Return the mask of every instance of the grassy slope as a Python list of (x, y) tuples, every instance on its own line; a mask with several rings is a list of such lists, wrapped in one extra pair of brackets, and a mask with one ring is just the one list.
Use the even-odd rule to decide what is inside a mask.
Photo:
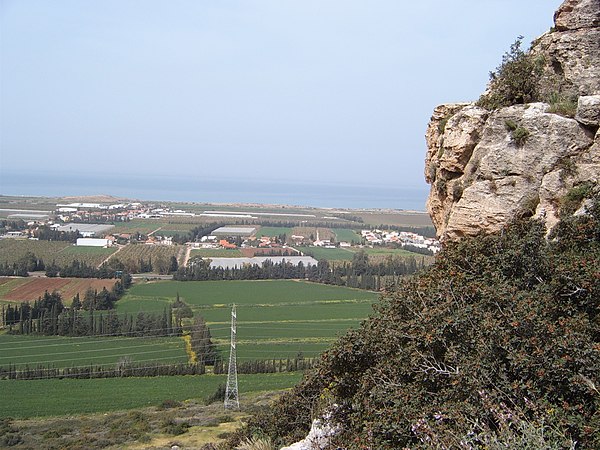
[[(0, 402), (0, 417), (10, 417), (19, 418), (82, 414), (89, 413), (115, 411), (160, 404), (163, 400), (182, 400), (207, 397), (214, 392), (219, 384), (225, 383), (227, 375), (203, 375), (201, 376), (184, 376), (141, 378), (124, 378), (77, 380), (68, 380), (0, 381), (0, 393), (2, 398), (7, 399), (11, 392), (19, 394), (19, 402), (6, 401)], [(292, 386), (300, 380), (301, 373), (285, 373), (277, 374), (239, 375), (239, 393), (284, 389)]]

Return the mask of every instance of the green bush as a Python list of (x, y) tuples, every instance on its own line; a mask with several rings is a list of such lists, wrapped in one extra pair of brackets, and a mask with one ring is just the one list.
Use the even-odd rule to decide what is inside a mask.
[(580, 207), (583, 200), (591, 197), (593, 190), (593, 184), (589, 182), (584, 182), (573, 186), (561, 200), (561, 206), (560, 211), (562, 216), (566, 217), (572, 214)]
[(500, 233), (449, 243), (429, 270), (404, 282), (397, 290), (387, 293), (373, 316), (340, 339), (323, 356), (319, 363), (294, 390), (282, 396), (269, 410), (252, 418), (240, 436), (267, 435), (277, 444), (293, 442), (306, 434), (312, 419), (320, 414), (321, 399), (326, 393), (337, 406), (333, 418), (341, 429), (335, 444), (347, 449), (458, 448), (457, 437), (470, 440), (471, 448), (571, 448), (574, 440), (582, 450), (600, 448), (600, 396), (598, 392), (600, 361), (600, 194), (596, 194), (588, 215), (564, 218), (547, 241), (543, 224), (532, 220), (515, 222)]
[(180, 435), (186, 433), (191, 426), (186, 422), (177, 422), (172, 419), (167, 419), (162, 422), (161, 427), (161, 431), (166, 434), (175, 435)]
[(548, 112), (561, 115), (565, 117), (573, 118), (576, 113), (578, 101), (577, 96), (571, 95), (567, 95), (561, 94), (554, 92), (549, 97), (547, 101), (550, 105)]
[(502, 62), (494, 71), (490, 72), (490, 84), (488, 92), (482, 95), (476, 104), (490, 110), (512, 105), (528, 103), (541, 100), (538, 87), (543, 71), (543, 59), (534, 57), (520, 49), (523, 37), (519, 36), (515, 42), (511, 45), (510, 50), (503, 55)]
[(518, 146), (522, 146), (525, 142), (529, 136), (529, 131), (511, 119), (505, 120), (505, 125), (506, 129), (510, 132), (512, 138)]
[(212, 394), (205, 399), (205, 404), (207, 405), (211, 404), (215, 402), (223, 402), (225, 399), (226, 391), (226, 387), (225, 385), (221, 383)]

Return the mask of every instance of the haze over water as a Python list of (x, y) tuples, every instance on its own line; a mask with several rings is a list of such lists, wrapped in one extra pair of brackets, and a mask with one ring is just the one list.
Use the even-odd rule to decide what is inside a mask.
[(358, 185), (335, 183), (308, 183), (265, 180), (254, 180), (196, 177), (155, 176), (133, 175), (106, 175), (102, 176), (77, 173), (66, 173), (59, 175), (34, 173), (6, 173), (0, 181), (0, 193), (8, 195), (55, 196), (97, 195), (102, 194), (145, 200), (228, 203), (247, 203), (278, 204), (340, 208), (382, 208), (424, 211), (428, 189), (418, 187), (402, 187), (400, 181), (397, 186)]

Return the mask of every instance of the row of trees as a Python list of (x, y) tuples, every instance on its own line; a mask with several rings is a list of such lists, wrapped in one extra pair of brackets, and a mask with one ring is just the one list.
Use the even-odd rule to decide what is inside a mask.
[(118, 261), (111, 261), (109, 265), (106, 263), (97, 268), (79, 260), (73, 260), (69, 265), (60, 266), (54, 261), (48, 265), (44, 265), (43, 261), (39, 260), (45, 271), (47, 277), (78, 278), (95, 278), (108, 279), (120, 277), (124, 287), (128, 288), (132, 281), (129, 273), (125, 273), (123, 265)]
[[(301, 371), (311, 369), (314, 365), (316, 360), (313, 358), (304, 358), (301, 356), (294, 357), (296, 358), (260, 360), (237, 361), (237, 371), (242, 374), (273, 373)], [(214, 364), (214, 374), (225, 374), (228, 370), (228, 363), (222, 360), (216, 360)]]
[(9, 306), (4, 312), (5, 323), (9, 328), (9, 333), (29, 335), (33, 334), (71, 336), (131, 336), (136, 337), (159, 336), (171, 336), (182, 335), (182, 326), (174, 320), (166, 307), (162, 314), (152, 314), (140, 312), (136, 315), (125, 314), (119, 315), (113, 310), (102, 312), (95, 310), (81, 311), (71, 308), (64, 309), (60, 313), (58, 306), (53, 307), (50, 311), (44, 310), (34, 319), (30, 314), (32, 310), (26, 302), (16, 307)]
[(284, 261), (276, 263), (267, 259), (262, 265), (245, 265), (234, 268), (212, 267), (210, 259), (195, 257), (190, 260), (186, 268), (180, 268), (174, 275), (174, 279), (182, 281), (229, 280), (286, 279), (306, 279), (316, 282), (373, 290), (378, 290), (384, 287), (387, 281), (405, 275), (412, 274), (425, 267), (424, 257), (417, 261), (414, 257), (402, 258), (393, 256), (377, 262), (370, 262), (368, 255), (363, 251), (356, 253), (352, 262), (335, 263), (321, 260), (315, 265), (305, 265), (301, 262), (297, 265)]
[[(163, 364), (145, 362), (133, 363), (129, 358), (124, 357), (114, 366), (99, 365), (79, 366), (60, 368), (49, 365), (40, 364), (33, 366), (26, 365), (20, 366), (10, 364), (6, 367), (0, 366), (0, 379), (21, 380), (50, 379), (61, 379), (65, 378), (80, 379), (132, 377), (150, 377), (188, 375), (201, 375), (206, 373), (206, 362)], [(315, 360), (311, 358), (307, 359), (300, 357), (284, 359), (238, 361), (237, 367), (238, 373), (245, 374), (292, 372), (306, 370), (313, 367)], [(219, 359), (214, 362), (214, 374), (227, 374), (228, 365)]]
[(26, 365), (22, 367), (13, 365), (5, 367), (0, 367), (0, 379), (23, 380), (46, 379), (61, 379), (65, 378), (80, 379), (126, 377), (150, 377), (184, 375), (201, 375), (205, 373), (205, 366), (201, 363), (194, 363), (160, 364), (147, 362), (133, 363), (126, 359), (118, 362), (114, 367), (97, 365), (63, 368), (58, 368), (48, 365), (37, 365), (33, 367)]
[(26, 252), (21, 258), (11, 264), (7, 262), (0, 264), (0, 276), (28, 276), (28, 272), (45, 270), (45, 266), (43, 260), (31, 252)]
[(110, 291), (104, 288), (100, 291), (88, 289), (82, 300), (78, 293), (73, 299), (69, 308), (64, 306), (60, 292), (47, 292), (32, 303), (24, 301), (18, 305), (2, 306), (2, 324), (9, 327), (9, 332), (19, 334), (35, 334), (73, 336), (120, 335), (127, 336), (165, 336), (180, 335), (182, 331), (181, 319), (184, 315), (179, 313), (180, 309), (175, 309), (170, 305), (164, 309), (162, 314), (152, 314), (141, 312), (135, 316), (126, 314), (119, 316), (114, 310), (114, 303), (124, 294), (124, 287), (121, 281), (117, 281)]
[(60, 231), (56, 230), (44, 225), (39, 227), (33, 232), (33, 236), (39, 240), (54, 241), (64, 241), (72, 243), (76, 243), (77, 239), (83, 236), (77, 231)]

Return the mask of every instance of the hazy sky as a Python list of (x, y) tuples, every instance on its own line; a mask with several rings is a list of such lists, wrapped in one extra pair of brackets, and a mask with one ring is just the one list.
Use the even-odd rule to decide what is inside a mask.
[(71, 173), (126, 173), (304, 181), (324, 181), (391, 186), (423, 186), (424, 132), (433, 108), (439, 103), (476, 100), (485, 87), (489, 72), (520, 33), (526, 43), (551, 28), (553, 13), (561, 0), (212, 0), (96, 0), (0, 0), (0, 175), (45, 172), (67, 177)]

